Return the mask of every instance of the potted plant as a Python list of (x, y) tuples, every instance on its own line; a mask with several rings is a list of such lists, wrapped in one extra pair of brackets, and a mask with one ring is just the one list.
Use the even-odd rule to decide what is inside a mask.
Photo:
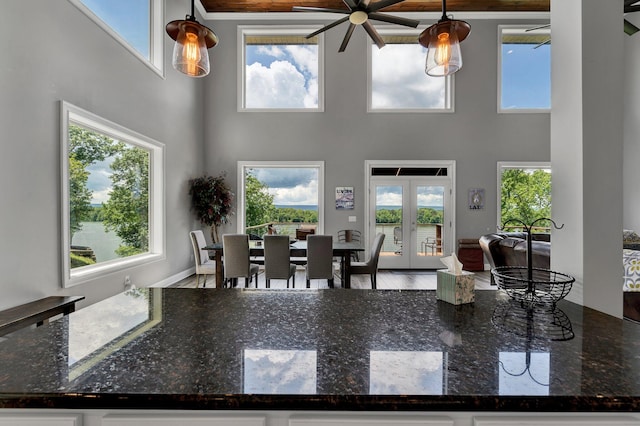
[(189, 180), (189, 194), (191, 197), (191, 209), (202, 224), (211, 227), (211, 237), (214, 243), (219, 243), (218, 228), (221, 224), (228, 223), (230, 217), (233, 213), (232, 208), (233, 194), (225, 181), (225, 172), (216, 177), (204, 176)]

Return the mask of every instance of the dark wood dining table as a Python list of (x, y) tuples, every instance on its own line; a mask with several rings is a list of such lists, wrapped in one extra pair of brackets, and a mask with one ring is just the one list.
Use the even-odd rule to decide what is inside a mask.
[[(333, 241), (333, 255), (340, 258), (341, 268), (341, 283), (344, 288), (350, 288), (351, 280), (351, 263), (352, 253), (364, 251), (364, 247), (358, 242), (343, 242)], [(222, 243), (213, 243), (203, 248), (213, 254), (216, 264), (216, 288), (223, 288), (223, 268), (222, 264), (223, 252), (223, 247)], [(307, 254), (307, 241), (293, 241), (290, 246), (290, 257), (295, 258), (305, 258)], [(250, 240), (249, 244), (251, 261), (255, 263), (253, 258), (263, 258), (264, 254), (264, 249), (263, 242), (258, 240)]]

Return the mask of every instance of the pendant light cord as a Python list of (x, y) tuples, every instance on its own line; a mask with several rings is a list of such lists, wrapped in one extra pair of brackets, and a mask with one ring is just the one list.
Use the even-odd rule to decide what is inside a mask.
[(441, 21), (447, 20), (449, 18), (446, 15), (446, 0), (442, 0), (442, 16)]

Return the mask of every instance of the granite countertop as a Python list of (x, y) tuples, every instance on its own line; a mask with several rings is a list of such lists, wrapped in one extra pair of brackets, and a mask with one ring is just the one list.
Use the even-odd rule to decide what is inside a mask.
[(17, 332), (0, 342), (0, 408), (145, 408), (172, 409), (504, 411), (639, 411), (640, 396), (640, 326), (562, 300), (557, 307), (527, 310), (498, 291), (476, 291), (475, 303), (455, 306), (435, 299), (435, 291), (176, 289), (136, 289), (92, 305), (42, 327)]

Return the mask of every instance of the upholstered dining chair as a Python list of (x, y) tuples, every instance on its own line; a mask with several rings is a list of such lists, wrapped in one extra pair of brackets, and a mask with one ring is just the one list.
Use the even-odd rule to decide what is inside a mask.
[(190, 231), (190, 237), (194, 253), (196, 276), (197, 278), (196, 289), (199, 285), (199, 281), (200, 275), (204, 275), (203, 289), (206, 285), (207, 275), (215, 275), (216, 271), (215, 265), (215, 261), (211, 260), (209, 257), (208, 251), (203, 249), (206, 245), (206, 242), (204, 234), (201, 230)]
[(330, 288), (334, 287), (333, 250), (333, 237), (330, 235), (308, 235), (306, 240), (307, 244), (306, 284), (310, 289), (310, 279), (326, 279)]
[(375, 237), (373, 242), (369, 259), (363, 262), (352, 262), (351, 267), (351, 275), (365, 274), (370, 275), (372, 289), (376, 289), (377, 283), (376, 279), (377, 277), (378, 262), (380, 253), (383, 243), (385, 237), (385, 233), (378, 233)]
[(290, 262), (290, 241), (288, 235), (265, 235), (264, 240), (264, 253), (266, 288), (270, 288), (270, 279), (287, 279), (287, 288), (289, 288), (289, 281), (293, 276), (293, 286), (295, 289), (295, 279), (296, 265)]
[(250, 263), (249, 254), (249, 236), (246, 234), (225, 234), (223, 237), (223, 255), (224, 277), (225, 283), (231, 280), (232, 286), (237, 285), (237, 278), (245, 278), (245, 288), (252, 281), (252, 277), (255, 277), (257, 288), (258, 282), (259, 265)]

